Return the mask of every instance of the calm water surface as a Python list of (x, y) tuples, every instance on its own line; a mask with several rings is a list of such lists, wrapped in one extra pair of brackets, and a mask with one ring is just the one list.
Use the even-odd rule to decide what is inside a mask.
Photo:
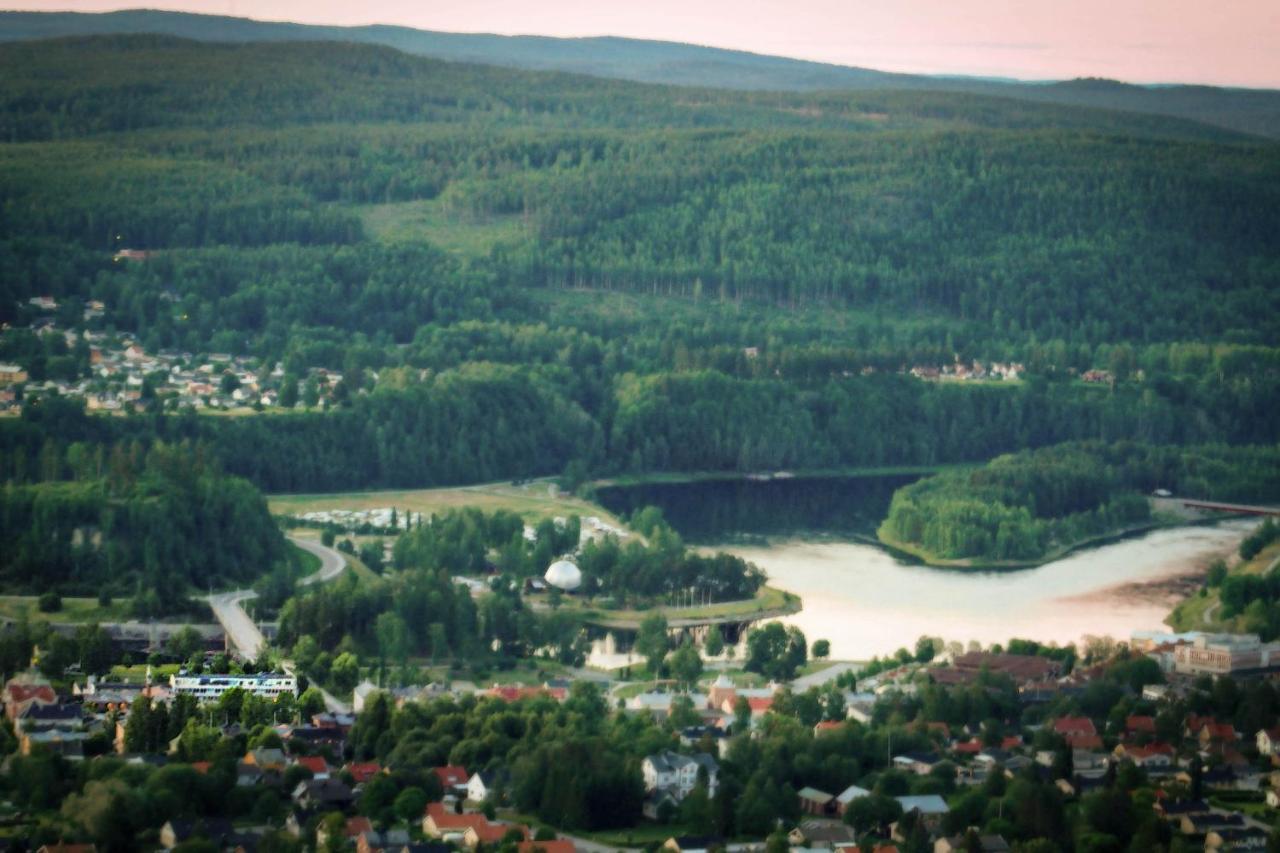
[(804, 611), (786, 621), (799, 626), (809, 640), (828, 638), (834, 658), (859, 659), (891, 653), (901, 647), (912, 648), (920, 635), (940, 636), (949, 641), (1005, 642), (1012, 637), (1067, 643), (1092, 635), (1127, 639), (1135, 629), (1167, 629), (1162, 622), (1178, 596), (1169, 581), (1203, 568), (1214, 556), (1232, 551), (1256, 522), (1233, 521), (1214, 526), (1164, 530), (1078, 553), (1035, 569), (1006, 573), (963, 573), (904, 564), (874, 546), (854, 543), (793, 540), (762, 546), (729, 546), (724, 549), (757, 563), (769, 574), (771, 584), (802, 596)]

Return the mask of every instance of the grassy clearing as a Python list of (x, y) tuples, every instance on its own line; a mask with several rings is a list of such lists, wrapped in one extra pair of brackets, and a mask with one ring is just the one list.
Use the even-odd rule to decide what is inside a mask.
[(670, 622), (729, 619), (771, 612), (797, 612), (800, 608), (800, 600), (795, 595), (765, 585), (752, 599), (719, 603), (703, 607), (658, 607), (645, 610), (603, 610), (592, 606), (586, 602), (567, 596), (561, 606), (562, 610), (581, 612), (588, 621), (622, 625), (637, 625), (647, 616), (658, 612)]
[[(139, 683), (144, 681), (148, 667), (145, 663), (126, 666), (120, 665), (112, 666), (107, 679), (113, 681)], [(157, 683), (166, 682), (170, 675), (176, 674), (183, 665), (175, 664), (162, 664), (151, 668), (153, 681)]]
[(490, 217), (478, 220), (449, 213), (435, 200), (354, 206), (354, 212), (360, 216), (366, 233), (374, 240), (386, 243), (427, 241), (451, 252), (474, 257), (487, 255), (495, 245), (515, 243), (525, 238), (526, 232), (520, 217), (516, 215)]
[(279, 515), (294, 515), (313, 511), (336, 510), (363, 510), (394, 507), (401, 512), (406, 510), (427, 515), (464, 507), (474, 507), (490, 513), (502, 508), (514, 512), (529, 522), (566, 515), (596, 516), (615, 526), (621, 526), (621, 522), (602, 507), (561, 491), (549, 480), (538, 480), (519, 485), (500, 483), (433, 489), (287, 495), (275, 495), (268, 498), (270, 512)]
[(39, 612), (36, 596), (0, 596), (0, 618), (18, 620), (25, 611), (29, 622), (47, 622), (85, 624), (127, 621), (129, 617), (129, 601), (120, 599), (105, 607), (101, 606), (95, 598), (83, 598), (63, 597), (61, 610), (51, 613)]

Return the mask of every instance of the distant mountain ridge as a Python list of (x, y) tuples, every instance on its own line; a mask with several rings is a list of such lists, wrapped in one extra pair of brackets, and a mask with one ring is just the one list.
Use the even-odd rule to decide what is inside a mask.
[(353, 27), (324, 26), (152, 10), (131, 10), (98, 14), (59, 12), (0, 12), (0, 42), (83, 35), (153, 33), (206, 41), (241, 42), (330, 40), (385, 45), (412, 54), (441, 59), (528, 69), (563, 71), (642, 82), (746, 90), (818, 91), (823, 90), (907, 89), (994, 95), (1033, 101), (1163, 115), (1195, 120), (1251, 134), (1280, 138), (1280, 91), (1190, 85), (1142, 86), (1094, 78), (1049, 83), (1023, 82), (963, 77), (901, 74), (695, 45), (614, 37), (566, 38), (435, 32), (388, 25)]

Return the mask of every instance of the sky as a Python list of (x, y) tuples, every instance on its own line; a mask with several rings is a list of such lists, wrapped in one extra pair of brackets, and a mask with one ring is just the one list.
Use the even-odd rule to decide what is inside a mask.
[(614, 35), (709, 45), (890, 71), (1054, 79), (1095, 76), (1141, 83), (1174, 82), (1280, 88), (1280, 0), (628, 0), (258, 0), (154, 0), (130, 3), (108, 0), (0, 0), (0, 6), (11, 9), (102, 11), (140, 6), (275, 20), (344, 25), (381, 23), (444, 31), (563, 36)]

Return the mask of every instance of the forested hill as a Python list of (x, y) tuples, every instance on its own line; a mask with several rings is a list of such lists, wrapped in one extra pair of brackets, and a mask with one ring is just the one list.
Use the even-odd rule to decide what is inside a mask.
[[(785, 469), (954, 462), (1073, 439), (1272, 444), (1280, 431), (1280, 161), (1278, 144), (1186, 120), (965, 94), (898, 91), (768, 93), (686, 88), (432, 60), (382, 46), (332, 43), (210, 44), (151, 34), (0, 44), (0, 324), (0, 363), (18, 365), (30, 381), (0, 400), (22, 417), (0, 417), (0, 480), (26, 481), (46, 449), (189, 440), (208, 446), (227, 471), (274, 491), (422, 486), (561, 473)], [(146, 413), (145, 418), (86, 415), (84, 406)], [(200, 416), (207, 409), (238, 408), (239, 417)]]
[(1047, 103), (1167, 115), (1196, 120), (1252, 134), (1280, 137), (1280, 91), (1178, 85), (1155, 87), (1130, 85), (1104, 80), (1074, 80), (1052, 84), (899, 74), (685, 44), (609, 37), (572, 39), (433, 32), (393, 26), (331, 27), (149, 10), (131, 10), (101, 14), (0, 12), (0, 41), (38, 39), (63, 36), (150, 33), (221, 42), (346, 41), (390, 46), (409, 53), (441, 59), (532, 69), (563, 71), (644, 82), (745, 90), (922, 90), (991, 95)]
[(382, 46), (330, 42), (210, 44), (164, 36), (138, 35), (84, 37), (0, 44), (0, 140), (43, 140), (156, 127), (278, 126), (302, 123), (383, 121), (553, 129), (604, 128), (700, 128), (846, 130), (1005, 128), (1077, 130), (1178, 139), (1227, 140), (1247, 138), (1220, 128), (1182, 119), (1032, 103), (1006, 98), (949, 93), (873, 91), (781, 94), (658, 86), (555, 72), (534, 72), (421, 58)]

